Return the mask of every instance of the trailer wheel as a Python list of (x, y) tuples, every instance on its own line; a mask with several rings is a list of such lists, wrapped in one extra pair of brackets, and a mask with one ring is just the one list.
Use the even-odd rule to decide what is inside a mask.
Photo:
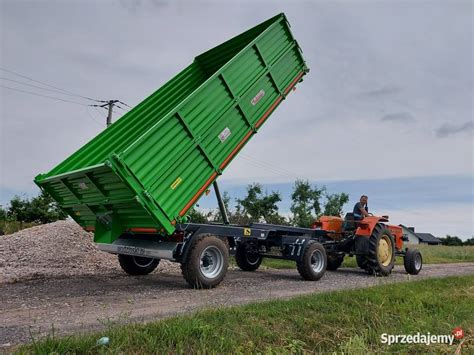
[(356, 255), (356, 262), (360, 269), (366, 270), (367, 269), (368, 261), (366, 256), (364, 255)]
[(395, 245), (393, 237), (390, 231), (382, 224), (377, 224), (374, 229), (369, 239), (369, 247), (367, 259), (368, 259), (367, 268), (368, 273), (383, 276), (388, 276), (393, 270), (395, 262)]
[(235, 257), (236, 262), (240, 269), (244, 271), (254, 271), (258, 269), (263, 259), (262, 256), (256, 253), (249, 252), (246, 243), (242, 243), (237, 246)]
[(327, 270), (331, 270), (332, 271), (336, 270), (340, 267), (343, 262), (344, 258), (344, 256), (335, 255), (331, 255), (327, 257)]
[(150, 273), (155, 270), (159, 263), (161, 259), (158, 259), (143, 257), (128, 255), (119, 254), (118, 257), (119, 263), (121, 267), (127, 274), (132, 275), (145, 275)]
[(327, 264), (327, 259), (325, 249), (320, 243), (316, 242), (309, 242), (304, 249), (302, 258), (297, 262), (297, 267), (298, 271), (303, 279), (312, 281), (316, 281), (320, 279), (324, 274), (326, 270)]
[(191, 246), (187, 258), (181, 265), (182, 272), (183, 276), (190, 286), (197, 289), (212, 288), (218, 285), (224, 278), (227, 271), (229, 259), (229, 249), (225, 242), (214, 236), (203, 236), (196, 239)]
[(409, 274), (416, 275), (421, 271), (422, 267), (422, 256), (419, 250), (415, 249), (407, 249), (406, 254), (404, 257), (404, 267), (407, 273)]

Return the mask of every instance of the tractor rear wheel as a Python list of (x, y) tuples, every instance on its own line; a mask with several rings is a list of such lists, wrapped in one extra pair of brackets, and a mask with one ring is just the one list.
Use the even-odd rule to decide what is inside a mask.
[(336, 270), (340, 267), (343, 262), (344, 258), (344, 254), (343, 256), (335, 255), (329, 255), (327, 258), (327, 270), (331, 270), (332, 271)]
[(159, 263), (160, 259), (149, 258), (130, 255), (119, 254), (118, 257), (119, 263), (121, 267), (127, 274), (132, 275), (145, 275), (150, 273), (155, 270)]
[(356, 255), (356, 262), (360, 269), (366, 270), (367, 268), (368, 261), (366, 256), (364, 255)]
[(367, 258), (368, 261), (367, 266), (367, 271), (376, 275), (386, 276), (390, 274), (394, 267), (395, 259), (395, 245), (393, 237), (389, 229), (388, 229), (382, 224), (378, 223), (375, 227), (369, 239), (369, 248)]
[(249, 251), (247, 245), (244, 243), (242, 243), (237, 246), (235, 257), (236, 262), (240, 269), (244, 271), (254, 271), (258, 269), (263, 259), (262, 256), (257, 253), (253, 253)]
[(312, 241), (305, 246), (301, 260), (297, 261), (297, 268), (299, 272), (303, 279), (311, 281), (317, 281), (323, 276), (327, 266), (327, 259), (325, 249), (322, 244)]
[(221, 283), (227, 273), (229, 258), (229, 249), (227, 243), (215, 236), (204, 235), (196, 238), (190, 246), (189, 252), (185, 261), (181, 264), (181, 268), (183, 276), (190, 286), (197, 289), (206, 289), (214, 287)]
[(406, 253), (404, 257), (404, 267), (407, 273), (409, 274), (416, 275), (421, 271), (422, 267), (422, 256), (419, 250), (415, 249), (407, 249)]

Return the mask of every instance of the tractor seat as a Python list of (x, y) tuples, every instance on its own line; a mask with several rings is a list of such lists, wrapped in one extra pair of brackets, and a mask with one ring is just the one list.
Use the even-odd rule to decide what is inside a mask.
[(343, 227), (344, 231), (349, 231), (347, 232), (354, 231), (357, 227), (356, 223), (353, 213), (347, 213), (345, 216), (344, 220), (344, 224)]

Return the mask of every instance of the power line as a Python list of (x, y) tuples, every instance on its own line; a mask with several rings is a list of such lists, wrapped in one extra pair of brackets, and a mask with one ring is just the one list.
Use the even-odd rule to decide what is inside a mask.
[(298, 172), (294, 172), (283, 168), (265, 161), (259, 160), (248, 155), (244, 153), (240, 153), (240, 156), (244, 159), (248, 161), (252, 161), (257, 164), (261, 166), (263, 169), (267, 168), (285, 175), (289, 176), (298, 177)]
[(107, 116), (103, 115), (101, 111), (96, 107), (93, 108), (99, 113), (99, 115), (103, 116), (101, 117), (105, 117)]
[(121, 109), (126, 112), (130, 111), (126, 109), (125, 109), (118, 105), (115, 105), (115, 107), (117, 107)]
[(86, 109), (89, 116), (93, 121), (101, 127), (103, 127), (101, 123), (100, 125), (100, 122), (96, 121), (96, 120), (90, 112), (89, 109), (90, 106), (86, 106)]
[(132, 107), (125, 103), (121, 101), (118, 101), (118, 103), (120, 103), (130, 108), (132, 108)]
[(78, 97), (97, 102), (105, 102), (107, 101), (99, 100), (85, 96), (57, 87), (32, 78), (22, 74), (3, 68), (0, 67), (0, 70), (22, 77), (26, 79), (49, 87), (69, 94), (70, 95)]
[(31, 84), (26, 83), (12, 79), (8, 78), (0, 77), (0, 80), (4, 80), (17, 83), (23, 85), (31, 87), (36, 88), (43, 90), (54, 92), (62, 95), (75, 96), (77, 95), (69, 94), (65, 93), (59, 90), (46, 88), (39, 86)]
[(42, 97), (64, 102), (71, 103), (83, 106), (88, 106), (88, 105), (74, 101), (63, 99), (51, 96), (40, 94), (29, 91), (19, 89), (6, 86), (2, 85), (0, 85), (0, 87), (28, 94)]

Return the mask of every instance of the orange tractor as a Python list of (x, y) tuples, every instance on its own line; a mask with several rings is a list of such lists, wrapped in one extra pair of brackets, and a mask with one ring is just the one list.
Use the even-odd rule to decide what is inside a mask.
[(327, 270), (336, 270), (342, 263), (346, 255), (355, 256), (358, 266), (371, 274), (386, 276), (390, 274), (395, 265), (395, 256), (402, 256), (404, 260), (404, 266), (407, 273), (417, 275), (422, 267), (422, 255), (417, 249), (404, 248), (404, 242), (409, 240), (403, 235), (401, 226), (390, 225), (383, 223), (388, 221), (388, 216), (368, 216), (360, 220), (355, 220), (352, 213), (348, 213), (344, 219), (334, 216), (322, 216), (315, 223), (313, 227), (318, 230), (319, 238), (323, 240), (327, 255)]

